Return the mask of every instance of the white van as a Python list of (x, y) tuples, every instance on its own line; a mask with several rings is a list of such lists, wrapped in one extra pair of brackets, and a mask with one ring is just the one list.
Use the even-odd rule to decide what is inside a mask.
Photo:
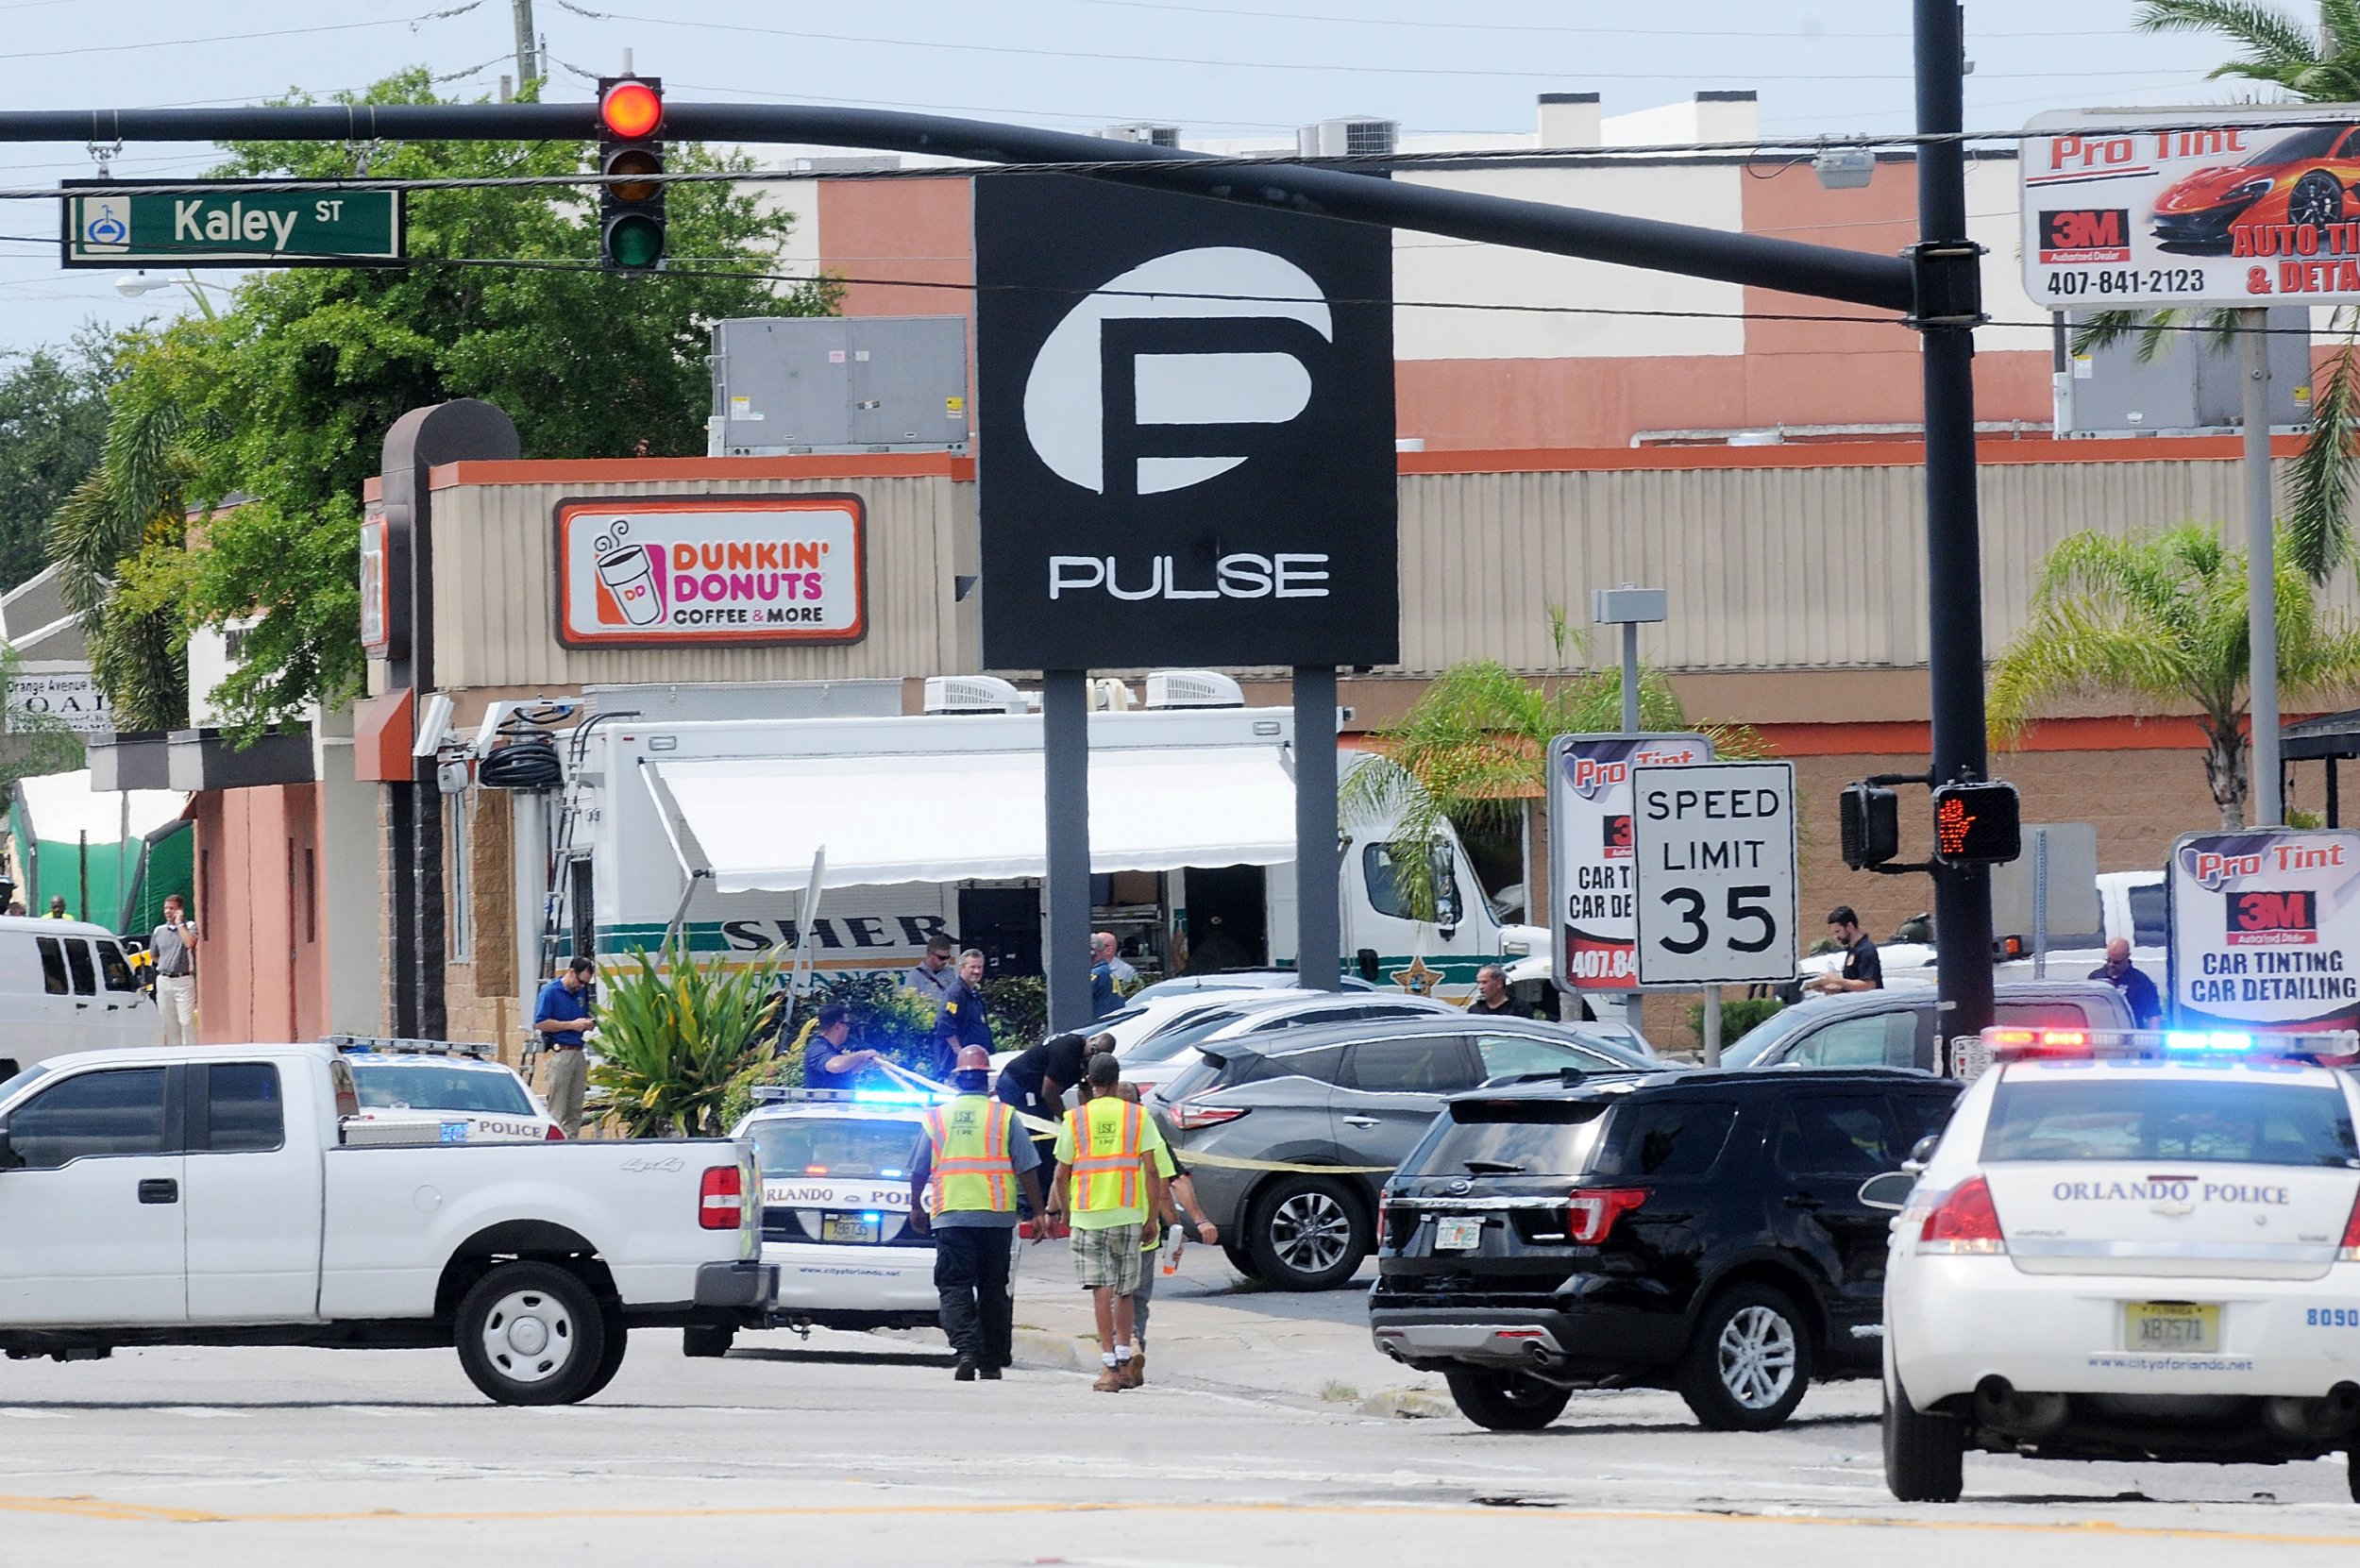
[(94, 923), (25, 917), (0, 917), (0, 1080), (58, 1054), (105, 1048), (159, 1046), (163, 1039), (160, 1013), (140, 986), (114, 934)]

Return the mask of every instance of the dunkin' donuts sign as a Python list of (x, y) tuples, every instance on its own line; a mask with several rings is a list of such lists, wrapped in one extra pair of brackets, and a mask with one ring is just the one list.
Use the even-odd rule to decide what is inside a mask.
[(617, 497), (562, 500), (556, 509), (557, 630), (561, 644), (577, 647), (859, 641), (865, 634), (865, 519), (860, 498), (847, 495)]

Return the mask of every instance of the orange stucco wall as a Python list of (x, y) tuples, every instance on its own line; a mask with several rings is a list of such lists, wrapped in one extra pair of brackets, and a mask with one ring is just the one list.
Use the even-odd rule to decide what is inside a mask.
[(328, 1031), (326, 952), (320, 942), (319, 821), (316, 785), (305, 784), (209, 792), (196, 797), (198, 918), (203, 935), (197, 968), (200, 1038), (207, 1043), (316, 1040)]

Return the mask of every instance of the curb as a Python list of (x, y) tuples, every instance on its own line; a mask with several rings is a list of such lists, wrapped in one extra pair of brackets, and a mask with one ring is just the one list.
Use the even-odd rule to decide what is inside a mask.
[(1031, 1370), (1049, 1370), (1071, 1372), (1097, 1371), (1097, 1358), (1094, 1347), (1087, 1368), (1077, 1340), (1038, 1330), (1017, 1327), (1012, 1336), (1013, 1364)]
[(1424, 1390), (1404, 1389), (1382, 1391), (1359, 1402), (1356, 1408), (1359, 1414), (1373, 1417), (1405, 1419), (1425, 1419), (1445, 1418), (1457, 1412), (1451, 1400)]

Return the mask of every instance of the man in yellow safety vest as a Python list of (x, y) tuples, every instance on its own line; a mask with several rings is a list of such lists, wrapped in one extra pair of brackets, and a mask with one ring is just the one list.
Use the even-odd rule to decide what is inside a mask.
[(940, 1324), (956, 1355), (955, 1381), (998, 1380), (1012, 1358), (1013, 1309), (1009, 1290), (1019, 1191), (1037, 1214), (1044, 1206), (1037, 1171), (1040, 1157), (1011, 1106), (989, 1096), (989, 1058), (983, 1047), (969, 1044), (957, 1053), (953, 1099), (930, 1110), (923, 1119), (926, 1137), (911, 1173), (912, 1227), (934, 1234)]
[(1138, 1104), (1117, 1094), (1121, 1072), (1116, 1055), (1105, 1052), (1090, 1058), (1087, 1071), (1088, 1101), (1065, 1115), (1054, 1151), (1060, 1180), (1050, 1201), (1050, 1215), (1070, 1214), (1073, 1254), (1079, 1284), (1092, 1292), (1104, 1370), (1092, 1387), (1098, 1391), (1117, 1391), (1133, 1384), (1134, 1293), (1139, 1289), (1144, 1266), (1142, 1227), (1164, 1207), (1164, 1184), (1177, 1170), (1155, 1122)]

